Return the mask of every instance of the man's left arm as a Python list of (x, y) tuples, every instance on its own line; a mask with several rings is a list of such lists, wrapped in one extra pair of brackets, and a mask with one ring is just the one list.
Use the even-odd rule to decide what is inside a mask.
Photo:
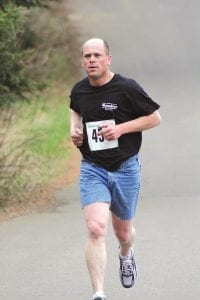
[(129, 133), (139, 132), (155, 127), (159, 125), (161, 121), (161, 117), (159, 111), (157, 110), (152, 113), (146, 116), (143, 116), (130, 121), (115, 125), (104, 125), (99, 133), (100, 134), (107, 140), (111, 140), (119, 138), (121, 135)]
[(119, 124), (118, 123), (119, 129), (120, 132), (121, 130), (121, 135), (123, 134), (135, 132), (140, 132), (154, 127), (159, 125), (161, 121), (161, 117), (159, 111), (157, 110), (152, 113), (152, 114), (145, 116), (143, 116), (133, 120)]

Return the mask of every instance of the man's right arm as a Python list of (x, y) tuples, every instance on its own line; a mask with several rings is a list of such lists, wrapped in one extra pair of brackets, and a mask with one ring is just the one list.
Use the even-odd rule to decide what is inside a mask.
[(71, 138), (74, 144), (78, 147), (80, 147), (82, 145), (83, 141), (83, 133), (82, 118), (78, 113), (72, 110), (71, 111), (70, 122), (71, 128), (70, 133), (71, 131)]

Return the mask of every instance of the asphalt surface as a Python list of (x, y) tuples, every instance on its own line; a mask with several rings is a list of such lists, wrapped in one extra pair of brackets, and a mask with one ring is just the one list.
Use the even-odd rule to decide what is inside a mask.
[[(152, 1), (145, 0), (75, 1), (70, 0), (72, 12), (70, 16), (80, 32), (79, 38), (81, 42), (93, 36), (105, 38), (110, 44), (113, 58), (112, 71), (135, 78), (153, 98), (161, 104), (162, 125), (144, 133), (143, 146), (141, 150), (142, 170), (142, 188), (135, 223), (137, 234), (135, 246), (139, 275), (137, 283), (134, 288), (125, 290), (120, 286), (118, 275), (117, 243), (110, 228), (107, 240), (108, 250), (108, 264), (106, 273), (105, 288), (108, 300), (200, 300), (200, 241), (199, 237), (200, 219), (200, 146), (200, 106), (199, 102), (200, 88), (199, 84), (200, 72), (200, 44), (199, 35), (200, 21), (199, 16), (200, 2), (180, 0)], [(79, 204), (78, 185), (75, 183), (56, 193), (60, 205), (56, 209), (17, 218), (0, 226), (0, 300), (33, 300), (37, 299), (52, 300), (91, 300), (91, 289), (85, 264), (83, 251), (86, 233)]]

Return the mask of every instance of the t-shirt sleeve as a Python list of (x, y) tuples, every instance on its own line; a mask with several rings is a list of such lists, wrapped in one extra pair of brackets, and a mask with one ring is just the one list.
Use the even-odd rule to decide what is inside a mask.
[(156, 110), (160, 108), (160, 105), (153, 100), (152, 99), (143, 89), (137, 82), (132, 80), (129, 85), (127, 91), (128, 89), (128, 98), (130, 99), (131, 105), (134, 111), (137, 111), (138, 116), (148, 115), (152, 113)]
[(78, 107), (77, 103), (77, 99), (75, 91), (75, 88), (72, 88), (71, 92), (69, 96), (70, 100), (70, 108), (75, 111), (75, 112), (80, 113), (79, 107)]

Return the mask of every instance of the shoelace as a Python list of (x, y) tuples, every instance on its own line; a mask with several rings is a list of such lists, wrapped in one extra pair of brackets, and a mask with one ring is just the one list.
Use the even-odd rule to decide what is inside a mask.
[(127, 259), (123, 261), (122, 262), (122, 274), (125, 276), (131, 276), (133, 273), (133, 264), (132, 260), (128, 259)]

